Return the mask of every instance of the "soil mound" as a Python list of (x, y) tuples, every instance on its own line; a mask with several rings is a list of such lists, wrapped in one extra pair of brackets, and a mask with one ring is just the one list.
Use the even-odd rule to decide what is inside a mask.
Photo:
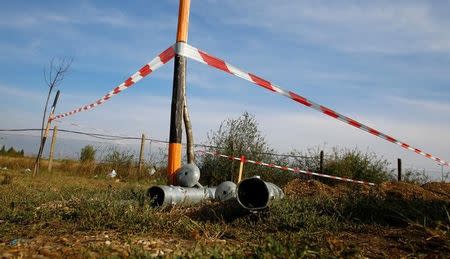
[(308, 181), (298, 179), (294, 179), (287, 184), (284, 188), (284, 192), (287, 196), (298, 197), (324, 196), (332, 196), (335, 194), (335, 190), (331, 187), (318, 181), (314, 180), (306, 180)]
[(396, 198), (412, 200), (412, 199), (433, 200), (439, 200), (446, 199), (449, 197), (446, 197), (441, 194), (425, 189), (420, 186), (416, 184), (403, 182), (384, 182), (379, 187), (382, 194)]
[(436, 182), (432, 182), (421, 185), (423, 186), (421, 187), (425, 189), (439, 195), (444, 196), (448, 199), (450, 199), (450, 183)]
[(380, 195), (387, 198), (393, 198), (407, 200), (421, 199), (427, 201), (431, 201), (442, 200), (450, 202), (450, 183), (445, 183), (433, 182), (425, 184), (421, 186), (413, 183), (401, 182), (385, 182), (374, 187), (369, 186), (340, 184), (334, 187), (330, 186), (315, 180), (308, 180), (294, 179), (287, 184), (284, 188), (285, 196), (297, 197), (304, 197), (323, 196), (335, 198), (347, 195)]

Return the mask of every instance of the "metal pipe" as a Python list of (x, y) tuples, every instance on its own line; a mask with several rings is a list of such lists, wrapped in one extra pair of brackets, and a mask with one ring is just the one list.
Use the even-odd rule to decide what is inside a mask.
[(225, 181), (218, 185), (215, 192), (215, 199), (222, 202), (233, 199), (236, 199), (236, 184), (230, 181)]
[(216, 187), (202, 188), (191, 188), (176, 186), (154, 186), (148, 189), (147, 195), (151, 198), (151, 206), (156, 207), (174, 206), (176, 205), (185, 206), (194, 205), (202, 202), (207, 200), (211, 200), (215, 198)]
[(239, 183), (237, 187), (237, 199), (240, 205), (249, 210), (258, 210), (263, 209), (269, 206), (274, 200), (278, 200), (283, 198), (284, 194), (281, 188), (272, 183), (261, 180), (259, 176), (255, 176), (244, 180)]

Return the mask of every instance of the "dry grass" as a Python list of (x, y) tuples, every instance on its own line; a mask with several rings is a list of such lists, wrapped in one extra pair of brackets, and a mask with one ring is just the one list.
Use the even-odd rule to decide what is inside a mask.
[[(232, 204), (210, 203), (190, 208), (174, 208), (161, 211), (150, 207), (145, 193), (148, 187), (161, 182), (160, 178), (133, 179), (125, 178), (118, 181), (89, 174), (81, 175), (75, 172), (62, 172), (63, 165), (52, 173), (45, 172), (33, 178), (22, 170), (27, 161), (8, 160), (8, 168), (17, 168), (0, 173), (0, 180), (7, 175), (11, 177), (9, 183), (0, 186), (0, 256), (10, 255), (28, 257), (38, 254), (50, 257), (121, 256), (142, 257), (146, 256), (227, 257), (276, 257), (352, 257), (367, 256), (371, 257), (432, 256), (448, 257), (450, 253), (449, 218), (446, 208), (450, 205), (447, 198), (426, 199), (428, 196), (412, 195), (398, 190), (403, 187), (416, 192), (424, 189), (419, 186), (399, 186), (391, 185), (368, 190), (326, 185), (312, 182), (306, 183), (298, 181), (287, 185), (295, 195), (289, 195), (283, 200), (275, 203), (270, 210), (255, 214), (239, 210)], [(314, 195), (314, 188), (325, 190), (323, 195)], [(439, 192), (445, 191), (448, 186), (438, 185)], [(302, 187), (307, 195), (300, 195)]]
[[(78, 160), (68, 159), (53, 160), (53, 173), (69, 172), (79, 176), (96, 177), (105, 178), (113, 169), (118, 173), (117, 177), (121, 179), (147, 179), (150, 177), (147, 173), (149, 170), (151, 165), (148, 163), (144, 163), (141, 172), (139, 172), (137, 164), (130, 161), (123, 161), (119, 159), (114, 161), (98, 161), (100, 162), (90, 161), (82, 162)], [(15, 157), (0, 156), (0, 169), (5, 167), (10, 170), (20, 171), (26, 173), (33, 169), (34, 167), (35, 158), (29, 157), (25, 157), (21, 158)], [(48, 163), (48, 159), (41, 159), (41, 164), (40, 168), (42, 173), (47, 173)], [(162, 176), (161, 172), (156, 175)], [(164, 176), (160, 179), (165, 181)]]

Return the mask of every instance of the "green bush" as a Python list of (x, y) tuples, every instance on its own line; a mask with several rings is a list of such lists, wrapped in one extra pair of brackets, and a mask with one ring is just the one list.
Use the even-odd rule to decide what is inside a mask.
[(106, 154), (98, 166), (99, 173), (111, 172), (112, 170), (116, 171), (119, 177), (124, 178), (133, 175), (137, 175), (137, 167), (134, 161), (134, 154), (130, 151), (120, 151), (116, 148), (113, 147), (106, 151)]
[[(258, 123), (254, 116), (246, 112), (236, 119), (230, 119), (223, 121), (217, 130), (213, 131), (208, 134), (208, 145), (213, 146), (220, 147), (220, 149), (210, 148), (211, 152), (217, 151), (220, 153), (239, 157), (242, 155), (260, 161), (271, 162), (271, 157), (266, 154), (275, 152), (270, 148), (261, 132), (258, 128)], [(202, 160), (200, 166), (202, 174), (201, 182), (208, 185), (215, 185), (227, 180), (236, 179), (239, 168), (239, 161), (230, 161), (221, 157), (217, 157), (206, 155)], [(255, 174), (260, 174), (261, 171), (268, 171), (267, 168), (263, 168), (257, 165), (245, 164), (245, 177)]]
[(96, 149), (91, 145), (87, 145), (81, 149), (80, 156), (80, 161), (83, 162), (90, 162), (95, 161)]
[(342, 149), (334, 148), (332, 153), (324, 164), (324, 173), (327, 174), (354, 179), (363, 180), (378, 183), (392, 179), (393, 170), (389, 168), (390, 163), (385, 159), (378, 157), (374, 152), (363, 152), (355, 148), (353, 149)]

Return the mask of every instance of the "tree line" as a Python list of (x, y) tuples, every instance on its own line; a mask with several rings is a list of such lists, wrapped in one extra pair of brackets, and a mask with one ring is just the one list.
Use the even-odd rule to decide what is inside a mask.
[(15, 150), (14, 147), (10, 147), (9, 149), (6, 149), (6, 147), (4, 144), (0, 150), (0, 155), (2, 156), (19, 157), (24, 157), (24, 151), (22, 148), (19, 152), (19, 150)]

